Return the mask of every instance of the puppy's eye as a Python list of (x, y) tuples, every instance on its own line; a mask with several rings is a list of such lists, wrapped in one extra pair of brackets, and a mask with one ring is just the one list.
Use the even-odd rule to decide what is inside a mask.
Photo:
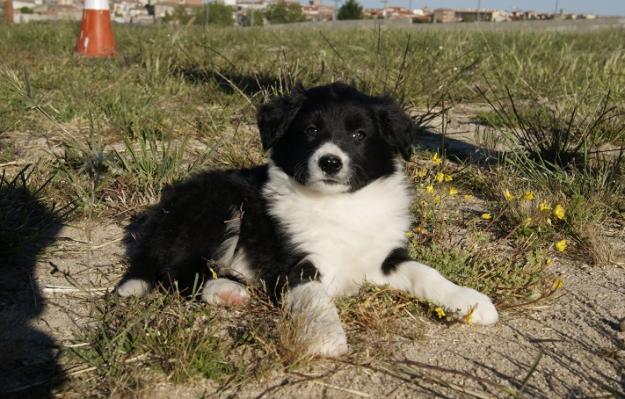
[(319, 132), (319, 130), (316, 125), (309, 125), (305, 130), (306, 134), (310, 136), (316, 136)]
[(365, 131), (361, 129), (358, 129), (351, 133), (351, 138), (355, 141), (362, 141), (366, 136), (366, 135)]

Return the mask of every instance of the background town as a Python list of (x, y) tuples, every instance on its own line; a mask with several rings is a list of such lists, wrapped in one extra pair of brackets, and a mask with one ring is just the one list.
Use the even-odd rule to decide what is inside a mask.
[[(549, 13), (528, 10), (505, 10), (480, 8), (466, 9), (432, 8), (427, 7), (417, 8), (389, 5), (388, 0), (381, 2), (383, 6), (379, 8), (364, 8), (355, 0), (347, 0), (346, 2), (313, 0), (306, 4), (293, 0), (226, 0), (208, 3), (204, 0), (142, 0), (136, 1), (114, 0), (110, 3), (113, 22), (122, 24), (181, 23), (195, 22), (201, 24), (252, 26), (299, 22), (321, 22), (337, 20), (384, 19), (407, 23), (433, 23), (488, 22), (503, 22), (523, 20), (596, 19), (597, 15), (567, 13), (562, 8)], [(77, 0), (5, 0), (5, 9), (12, 4), (12, 20), (16, 23), (35, 21), (70, 20), (79, 21), (82, 16), (82, 2)]]

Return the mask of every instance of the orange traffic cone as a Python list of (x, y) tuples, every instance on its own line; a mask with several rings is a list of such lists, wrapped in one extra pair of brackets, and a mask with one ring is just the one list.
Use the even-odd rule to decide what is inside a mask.
[(76, 46), (75, 51), (88, 57), (111, 56), (116, 55), (116, 47), (112, 29), (109, 5), (108, 0), (85, 0), (81, 30)]

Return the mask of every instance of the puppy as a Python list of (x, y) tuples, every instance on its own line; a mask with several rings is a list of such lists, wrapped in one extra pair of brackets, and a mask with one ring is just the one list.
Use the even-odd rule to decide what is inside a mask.
[(488, 325), (497, 322), (498, 313), (488, 297), (472, 289), (455, 285), (432, 268), (412, 260), (407, 253), (405, 233), (411, 224), (410, 207), (413, 189), (403, 174), (400, 157), (409, 159), (416, 129), (412, 121), (390, 98), (368, 96), (344, 84), (336, 83), (309, 89), (297, 88), (291, 95), (276, 98), (259, 108), (257, 117), (263, 150), (271, 150), (269, 163), (251, 169), (204, 172), (164, 190), (160, 203), (151, 210), (138, 238), (138, 250), (116, 291), (122, 296), (142, 296), (157, 282), (186, 291), (203, 284), (201, 296), (207, 303), (230, 305), (247, 303), (249, 297), (245, 286), (263, 286), (273, 298), (284, 303), (294, 317), (303, 322), (300, 334), (310, 354), (334, 357), (345, 353), (349, 347), (332, 298), (356, 293), (365, 281), (400, 289), (464, 316), (470, 312), (474, 324)]

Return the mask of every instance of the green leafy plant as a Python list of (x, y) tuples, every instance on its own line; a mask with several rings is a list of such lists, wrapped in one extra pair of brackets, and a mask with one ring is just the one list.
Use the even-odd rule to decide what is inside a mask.
[(279, 24), (301, 22), (306, 20), (299, 3), (287, 3), (283, 1), (278, 2), (270, 5), (264, 15), (271, 24)]
[(347, 0), (339, 9), (336, 17), (340, 20), (354, 20), (363, 18), (363, 9), (361, 5), (355, 0)]
[(219, 3), (210, 3), (200, 8), (198, 8), (195, 15), (195, 24), (206, 25), (210, 24), (225, 27), (234, 25), (233, 8), (227, 5)]

